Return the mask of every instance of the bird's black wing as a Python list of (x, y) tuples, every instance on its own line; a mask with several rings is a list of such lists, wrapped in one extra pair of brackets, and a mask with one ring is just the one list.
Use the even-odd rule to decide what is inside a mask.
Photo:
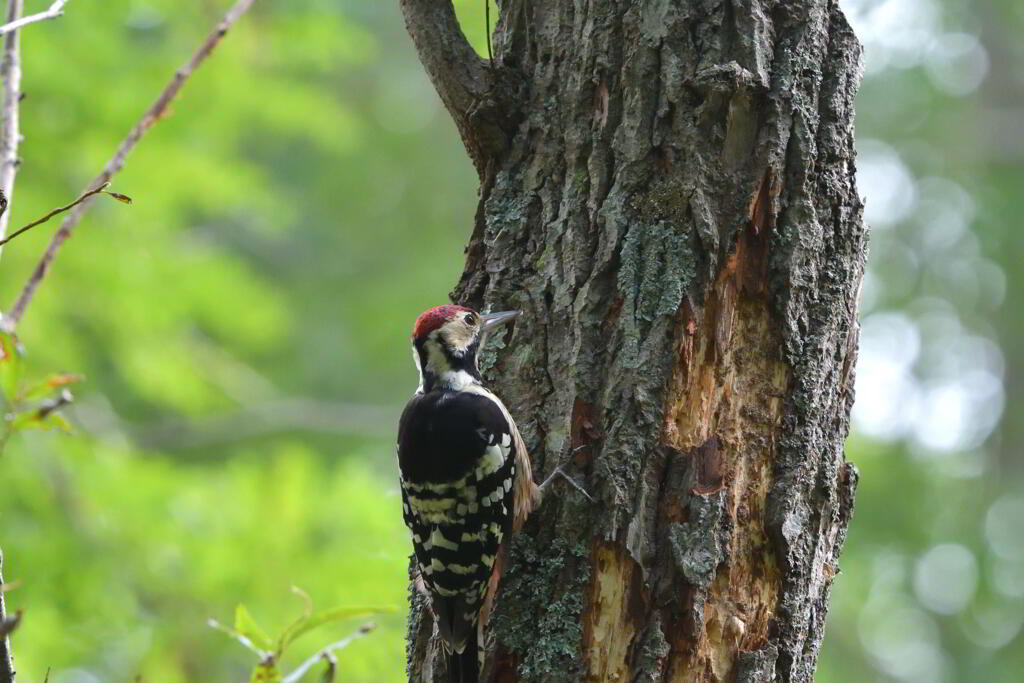
[(515, 446), (511, 427), (499, 405), (486, 395), (468, 392), (433, 392), (414, 397), (403, 413), (399, 429), (398, 458), (402, 481), (404, 518), (413, 536), (414, 548), (423, 581), (430, 592), (441, 635), (454, 651), (462, 652), (475, 629), (478, 614), (500, 543), (510, 524), (515, 470)]

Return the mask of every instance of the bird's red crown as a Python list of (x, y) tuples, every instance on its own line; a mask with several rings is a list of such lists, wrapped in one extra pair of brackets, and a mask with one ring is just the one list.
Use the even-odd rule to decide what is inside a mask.
[(442, 305), (430, 309), (422, 313), (417, 319), (413, 329), (413, 339), (420, 339), (425, 337), (438, 328), (456, 316), (459, 312), (474, 312), (473, 309), (461, 306), (453, 305)]

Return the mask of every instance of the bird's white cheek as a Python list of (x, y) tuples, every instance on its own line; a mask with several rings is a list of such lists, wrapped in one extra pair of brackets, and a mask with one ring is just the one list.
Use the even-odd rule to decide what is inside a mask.
[(475, 330), (462, 323), (457, 322), (451, 324), (445, 331), (445, 337), (454, 353), (460, 357), (466, 354), (475, 339)]

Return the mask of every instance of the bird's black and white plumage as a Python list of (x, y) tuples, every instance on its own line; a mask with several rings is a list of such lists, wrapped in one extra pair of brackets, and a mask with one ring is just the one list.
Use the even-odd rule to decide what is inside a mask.
[(501, 401), (482, 384), (476, 354), (488, 330), (515, 317), (515, 312), (482, 315), (461, 306), (441, 306), (425, 312), (417, 321), (413, 335), (414, 356), (420, 373), (420, 386), (404, 410), (399, 423), (398, 454), (405, 524), (409, 527), (422, 583), (430, 596), (438, 632), (449, 655), (449, 680), (465, 683), (478, 681), (478, 641), (482, 609), (487, 601), (497, 558), (506, 536), (521, 524), (536, 502), (537, 489), (532, 480), (529, 459), (515, 423)]

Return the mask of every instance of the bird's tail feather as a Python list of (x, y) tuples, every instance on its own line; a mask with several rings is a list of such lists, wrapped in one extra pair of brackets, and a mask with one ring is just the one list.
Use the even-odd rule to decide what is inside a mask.
[(471, 636), (467, 639), (465, 647), (461, 653), (452, 650), (447, 653), (449, 683), (479, 683), (479, 658), (477, 636), (477, 629), (470, 629)]

